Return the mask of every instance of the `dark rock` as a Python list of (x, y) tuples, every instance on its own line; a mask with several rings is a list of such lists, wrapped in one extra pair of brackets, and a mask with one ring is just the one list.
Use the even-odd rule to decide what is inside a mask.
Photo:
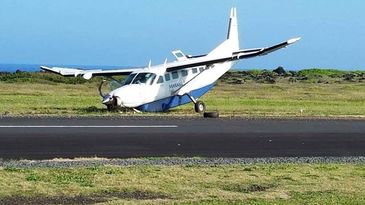
[(281, 66), (279, 66), (279, 67), (273, 70), (273, 72), (279, 74), (277, 75), (282, 76), (286, 74), (286, 73), (285, 69)]

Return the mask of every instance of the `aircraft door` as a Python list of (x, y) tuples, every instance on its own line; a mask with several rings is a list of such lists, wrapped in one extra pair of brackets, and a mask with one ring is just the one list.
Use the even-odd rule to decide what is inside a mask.
[(145, 73), (139, 73), (135, 78), (132, 83), (139, 87), (136, 90), (137, 93), (138, 91), (138, 95), (141, 101), (144, 102), (149, 102), (154, 99), (156, 90), (155, 85), (156, 74), (147, 72)]

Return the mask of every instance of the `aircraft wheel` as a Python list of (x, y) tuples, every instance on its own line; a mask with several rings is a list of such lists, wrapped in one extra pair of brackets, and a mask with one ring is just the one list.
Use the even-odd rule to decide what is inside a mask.
[(201, 101), (197, 101), (194, 106), (196, 112), (199, 113), (204, 113), (206, 109), (205, 104)]
[(113, 100), (110, 104), (106, 104), (108, 111), (111, 112), (117, 111), (118, 107), (117, 103), (117, 99), (114, 97), (113, 96)]
[(217, 112), (204, 112), (203, 117), (206, 118), (218, 118), (219, 117), (219, 113)]

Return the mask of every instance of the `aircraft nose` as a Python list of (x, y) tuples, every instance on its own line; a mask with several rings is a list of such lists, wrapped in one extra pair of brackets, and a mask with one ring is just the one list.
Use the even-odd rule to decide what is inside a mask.
[(127, 102), (128, 98), (125, 96), (128, 96), (128, 91), (127, 93), (125, 89), (120, 88), (118, 89), (113, 91), (109, 93), (104, 96), (103, 97), (102, 103), (106, 105), (110, 105), (119, 106), (123, 107), (128, 101)]
[(112, 104), (114, 99), (112, 95), (108, 94), (104, 96), (102, 102), (104, 104)]

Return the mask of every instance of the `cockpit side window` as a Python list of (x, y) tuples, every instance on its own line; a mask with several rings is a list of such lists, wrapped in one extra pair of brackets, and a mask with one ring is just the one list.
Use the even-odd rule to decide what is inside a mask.
[(151, 86), (154, 82), (156, 78), (156, 76), (154, 73), (153, 75), (149, 81), (148, 81)]
[(154, 80), (156, 77), (156, 75), (152, 73), (139, 73), (134, 79), (132, 83), (133, 84), (152, 84)]
[(157, 83), (158, 84), (160, 84), (164, 82), (164, 80), (162, 76), (159, 76)]
[(134, 78), (137, 74), (131, 74), (125, 79), (127, 80), (125, 80), (123, 85), (127, 85), (131, 83)]

